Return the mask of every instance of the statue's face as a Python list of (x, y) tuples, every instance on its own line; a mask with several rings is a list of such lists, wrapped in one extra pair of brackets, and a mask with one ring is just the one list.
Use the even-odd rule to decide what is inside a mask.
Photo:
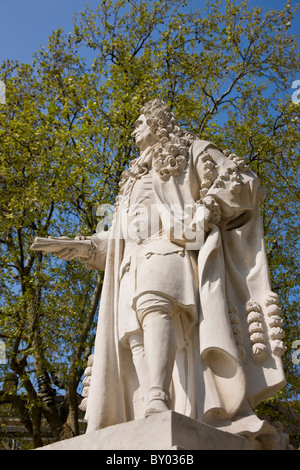
[(142, 151), (146, 150), (149, 147), (155, 144), (158, 140), (156, 136), (152, 133), (151, 129), (147, 123), (147, 119), (146, 119), (145, 115), (142, 114), (135, 123), (136, 127), (134, 131), (131, 135), (131, 136), (135, 138), (136, 144), (138, 148)]

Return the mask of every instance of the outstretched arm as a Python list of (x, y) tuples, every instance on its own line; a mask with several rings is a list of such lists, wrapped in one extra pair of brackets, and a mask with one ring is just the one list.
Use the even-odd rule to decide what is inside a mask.
[(107, 246), (108, 232), (95, 233), (92, 237), (86, 237), (79, 235), (73, 239), (64, 236), (62, 237), (35, 238), (31, 248), (34, 251), (41, 251), (45, 253), (52, 253), (57, 257), (66, 261), (76, 258), (78, 258), (80, 262), (84, 263), (89, 269), (104, 270)]
[(108, 241), (109, 235), (109, 231), (103, 231), (94, 234), (90, 239), (91, 244), (91, 248), (89, 251), (89, 258), (87, 259), (81, 258), (83, 259), (78, 259), (85, 264), (87, 268), (91, 269), (95, 269), (99, 271), (104, 271), (105, 267)]

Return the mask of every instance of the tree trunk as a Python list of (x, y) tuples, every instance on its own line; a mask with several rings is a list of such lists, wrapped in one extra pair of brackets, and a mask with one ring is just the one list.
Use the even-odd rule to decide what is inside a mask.
[(90, 307), (87, 313), (85, 321), (82, 327), (82, 332), (72, 358), (69, 371), (69, 379), (67, 393), (69, 408), (67, 421), (66, 423), (74, 435), (79, 435), (78, 410), (78, 398), (77, 389), (79, 381), (83, 371), (77, 364), (86, 348), (86, 343), (98, 305), (102, 288), (102, 274), (98, 273), (96, 285), (93, 294)]
[(34, 448), (41, 447), (43, 446), (43, 443), (41, 433), (41, 411), (39, 407), (34, 407), (32, 410), (32, 436)]
[(78, 411), (77, 389), (78, 383), (78, 379), (77, 381), (75, 377), (69, 379), (68, 393), (69, 411), (68, 413), (67, 424), (74, 436), (79, 434)]

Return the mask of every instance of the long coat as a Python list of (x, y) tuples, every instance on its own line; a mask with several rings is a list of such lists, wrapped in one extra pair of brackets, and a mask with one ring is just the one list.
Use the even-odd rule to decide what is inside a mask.
[[(278, 297), (271, 291), (259, 205), (263, 194), (258, 177), (245, 165), (243, 160), (232, 154), (220, 151), (213, 143), (197, 140), (190, 147), (188, 163), (184, 172), (165, 181), (154, 171), (152, 182), (157, 201), (164, 209), (175, 204), (183, 205), (200, 203), (211, 207), (212, 214), (203, 244), (198, 251), (193, 250), (193, 279), (181, 278), (179, 270), (169, 272), (168, 282), (180, 287), (186, 293), (190, 289), (195, 301), (193, 306), (196, 314), (190, 328), (184, 328), (185, 316), (181, 315), (175, 326), (178, 338), (184, 331), (184, 337), (177, 349), (171, 388), (172, 409), (200, 421), (240, 434), (257, 435), (266, 424), (257, 419), (252, 410), (255, 406), (275, 393), (286, 384), (280, 356), (284, 350)], [(120, 341), (118, 321), (119, 316), (120, 270), (124, 245), (120, 230), (120, 221), (117, 213), (105, 244), (103, 234), (98, 260), (98, 269), (105, 269), (95, 346), (93, 368), (85, 418), (88, 422), (87, 432), (143, 417), (144, 406), (130, 352)], [(179, 247), (185, 247), (185, 240), (179, 237), (169, 241)], [(166, 233), (170, 233), (170, 227), (164, 227)], [(192, 256), (186, 252), (189, 263)]]

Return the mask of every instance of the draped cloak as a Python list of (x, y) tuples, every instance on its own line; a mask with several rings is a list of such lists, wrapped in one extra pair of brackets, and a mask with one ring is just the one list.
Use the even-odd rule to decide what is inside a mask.
[[(154, 170), (152, 181), (157, 202), (165, 208), (177, 204), (204, 203), (208, 196), (212, 198), (220, 216), (216, 219), (211, 218), (203, 245), (198, 251), (193, 251), (193, 256), (196, 260), (194, 278), (198, 288), (195, 303), (197, 319), (177, 350), (171, 387), (172, 409), (177, 412), (236, 434), (256, 436), (269, 426), (254, 415), (252, 409), (262, 401), (270, 397), (286, 384), (280, 355), (282, 334), (280, 328), (275, 331), (270, 322), (274, 316), (278, 319), (280, 311), (277, 297), (271, 290), (259, 205), (262, 194), (258, 177), (234, 155), (225, 155), (213, 144), (206, 141), (196, 140), (190, 148), (187, 166), (184, 172), (165, 181)], [(124, 245), (117, 211), (112, 227), (103, 238), (103, 247), (99, 244), (98, 269), (105, 269), (95, 344), (94, 360), (85, 418), (88, 423), (87, 432), (143, 417), (145, 406), (143, 402), (130, 350), (120, 342), (118, 327), (118, 315), (120, 279), (119, 275)], [(173, 243), (184, 246), (184, 240), (176, 239)], [(169, 227), (165, 227), (166, 233), (170, 233)], [(188, 288), (184, 279), (183, 288)]]

